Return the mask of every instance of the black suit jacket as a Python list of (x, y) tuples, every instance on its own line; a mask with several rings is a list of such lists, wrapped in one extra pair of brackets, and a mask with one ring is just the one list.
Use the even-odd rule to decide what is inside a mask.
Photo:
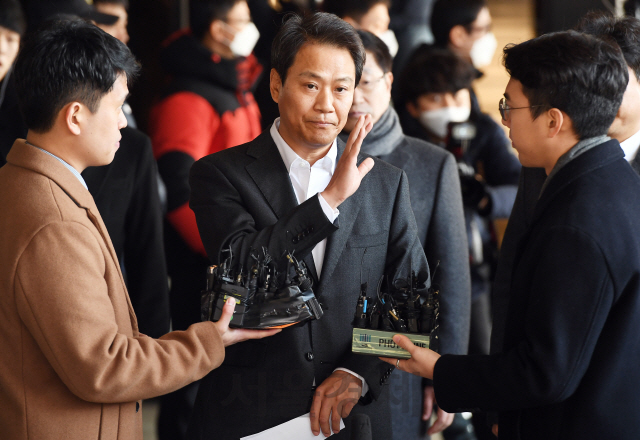
[[(223, 365), (209, 374), (202, 382), (192, 422), (190, 438), (234, 439), (267, 429), (308, 412), (313, 394), (312, 383), (320, 384), (338, 367), (344, 367), (364, 377), (370, 388), (370, 397), (376, 401), (366, 406), (358, 405), (353, 411), (370, 414), (376, 439), (390, 439), (388, 395), (384, 387), (393, 368), (375, 358), (351, 354), (352, 321), (361, 281), (369, 281), (369, 297), (374, 295), (377, 282), (382, 275), (408, 277), (411, 266), (416, 271), (429, 269), (416, 232), (416, 226), (410, 203), (406, 174), (400, 170), (378, 159), (356, 193), (339, 206), (340, 213), (334, 225), (327, 220), (316, 196), (298, 205), (286, 168), (270, 134), (267, 130), (252, 142), (205, 157), (194, 164), (190, 173), (191, 196), (190, 205), (196, 215), (199, 230), (208, 254), (213, 262), (217, 262), (220, 251), (230, 245), (236, 257), (248, 267), (250, 250), (266, 246), (274, 256), (290, 251), (305, 259), (315, 278), (314, 290), (325, 311), (323, 319), (285, 330), (276, 336), (229, 347)], [(324, 238), (328, 239), (320, 281), (316, 276), (310, 250)], [(338, 158), (344, 150), (344, 143), (338, 140)], [(338, 438), (349, 438), (349, 419), (346, 430)]]
[(125, 275), (129, 294), (142, 333), (157, 338), (168, 332), (170, 320), (169, 311), (168, 283), (162, 232), (162, 215), (158, 193), (156, 164), (152, 154), (150, 139), (140, 131), (127, 127), (121, 130), (122, 137), (120, 146), (111, 164), (104, 166), (87, 168), (82, 174), (93, 197), (106, 226)]
[(640, 235), (638, 229), (640, 214), (640, 178), (624, 159), (618, 141), (612, 140), (599, 145), (577, 157), (562, 168), (551, 180), (535, 206), (529, 226), (516, 247), (502, 352), (487, 356), (443, 356), (436, 364), (434, 379), (437, 400), (441, 407), (449, 412), (472, 408), (499, 411), (500, 439), (621, 439), (640, 438), (640, 368)]

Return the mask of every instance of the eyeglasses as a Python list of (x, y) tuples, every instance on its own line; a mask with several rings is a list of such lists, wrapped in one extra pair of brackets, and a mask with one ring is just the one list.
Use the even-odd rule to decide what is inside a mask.
[(506, 100), (504, 97), (500, 99), (499, 104), (499, 111), (502, 118), (502, 120), (506, 122), (510, 120), (510, 114), (511, 110), (520, 109), (529, 109), (542, 106), (543, 105), (536, 105), (525, 107), (519, 107), (515, 108), (513, 107), (509, 107), (506, 102)]
[(380, 77), (376, 79), (372, 80), (365, 80), (361, 79), (357, 87), (358, 88), (363, 91), (368, 92), (372, 92), (375, 88), (378, 83), (386, 76), (386, 73)]

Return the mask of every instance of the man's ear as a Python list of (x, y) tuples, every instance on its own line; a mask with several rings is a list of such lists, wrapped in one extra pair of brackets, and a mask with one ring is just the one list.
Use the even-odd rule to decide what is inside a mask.
[(407, 110), (412, 117), (416, 119), (420, 119), (419, 118), (420, 113), (417, 107), (413, 102), (410, 101), (406, 103), (406, 106)]
[(209, 26), (208, 33), (210, 38), (215, 42), (225, 44), (229, 43), (228, 31), (226, 31), (223, 27), (221, 20), (216, 19), (211, 22)]
[(283, 85), (280, 76), (276, 70), (276, 69), (272, 68), (270, 72), (270, 90), (272, 98), (276, 103), (279, 103), (280, 95)]
[(452, 46), (456, 48), (460, 48), (464, 46), (466, 40), (470, 37), (465, 27), (461, 25), (457, 25), (452, 27), (449, 33), (449, 41)]
[(556, 108), (552, 108), (546, 112), (547, 119), (547, 134), (548, 138), (553, 138), (558, 135), (563, 128), (566, 130), (568, 120), (567, 116), (563, 112)]
[(384, 80), (388, 91), (390, 91), (393, 83), (394, 77), (392, 72), (388, 72), (385, 76), (385, 78)]
[(67, 128), (72, 134), (77, 135), (81, 135), (81, 125), (83, 121), (83, 110), (88, 112), (88, 109), (82, 104), (78, 102), (71, 102), (62, 110), (64, 117), (65, 124)]

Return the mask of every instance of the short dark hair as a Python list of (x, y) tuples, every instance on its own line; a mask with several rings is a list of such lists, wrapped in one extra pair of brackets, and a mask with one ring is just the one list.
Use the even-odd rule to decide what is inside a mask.
[(357, 32), (361, 39), (365, 50), (372, 54), (377, 64), (382, 70), (385, 73), (392, 71), (393, 59), (386, 44), (382, 40), (372, 33), (367, 31), (359, 30)]
[(469, 89), (476, 77), (476, 73), (472, 65), (458, 56), (450, 50), (424, 44), (414, 51), (409, 62), (402, 71), (398, 84), (399, 92), (398, 96), (401, 104), (411, 102), (416, 103), (419, 96), (431, 93), (455, 93), (462, 89)]
[(388, 8), (392, 5), (390, 0), (324, 0), (322, 4), (322, 8), (324, 12), (332, 13), (341, 18), (347, 17), (348, 16), (359, 22), (365, 14), (366, 15), (375, 5), (382, 4)]
[(21, 36), (23, 36), (26, 29), (26, 24), (23, 11), (18, 0), (0, 0), (0, 26), (8, 29), (17, 33)]
[(36, 32), (27, 36), (16, 60), (15, 69), (16, 88), (19, 107), (28, 128), (36, 132), (46, 132), (51, 129), (58, 114), (65, 105), (76, 100), (87, 106), (91, 112), (97, 111), (101, 98), (111, 90), (118, 76), (124, 73), (130, 85), (139, 72), (139, 66), (127, 46), (94, 25), (79, 19), (71, 20), (52, 20), (48, 22)]
[(606, 12), (602, 11), (594, 11), (585, 15), (576, 26), (575, 30), (601, 38), (610, 39), (619, 46), (625, 59), (627, 65), (634, 71), (636, 78), (640, 80), (640, 20), (634, 17), (625, 17), (617, 18)]
[(487, 7), (487, 0), (437, 0), (433, 7), (431, 18), (431, 30), (434, 37), (434, 44), (441, 47), (448, 47), (450, 31), (454, 27), (459, 25), (464, 26), (469, 33), (471, 29), (470, 25), (477, 19), (478, 15), (483, 8)]
[(226, 20), (229, 11), (238, 3), (245, 0), (190, 0), (189, 5), (190, 26), (192, 34), (198, 39), (202, 39), (207, 32), (212, 22), (216, 20)]
[(298, 52), (304, 44), (310, 43), (328, 45), (349, 51), (355, 65), (355, 86), (359, 83), (366, 56), (362, 42), (355, 30), (351, 25), (340, 19), (336, 15), (322, 12), (312, 13), (301, 17), (296, 14), (289, 14), (273, 41), (271, 55), (271, 65), (279, 75), (283, 84), (286, 80), (287, 72), (292, 65)]
[(129, 0), (93, 0), (94, 7), (95, 6), (99, 4), (108, 4), (119, 5), (123, 6), (125, 10), (129, 10)]
[(567, 114), (573, 123), (574, 130), (579, 139), (583, 139), (606, 134), (618, 111), (628, 82), (628, 70), (619, 48), (599, 38), (575, 31), (566, 31), (542, 35), (534, 39), (515, 45), (510, 45), (505, 48), (503, 62), (506, 69), (512, 78), (521, 82), (524, 94), (529, 100), (530, 105), (538, 106), (530, 109), (533, 118), (552, 108), (556, 108)]

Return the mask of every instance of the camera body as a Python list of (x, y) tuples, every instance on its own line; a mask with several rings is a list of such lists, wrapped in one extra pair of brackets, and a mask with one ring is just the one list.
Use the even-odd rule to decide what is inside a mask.
[(261, 253), (252, 252), (251, 256), (254, 261), (249, 270), (233, 269), (233, 257), (230, 249), (228, 250), (229, 256), (221, 266), (210, 266), (207, 270), (206, 288), (201, 294), (201, 321), (215, 321), (220, 319), (224, 305), (228, 298), (236, 299), (236, 307), (229, 327), (252, 329), (281, 328), (315, 319), (320, 319), (324, 313), (312, 290), (312, 280), (303, 261), (299, 261), (290, 253), (285, 253), (283, 260), (286, 267), (282, 271), (264, 248)]

